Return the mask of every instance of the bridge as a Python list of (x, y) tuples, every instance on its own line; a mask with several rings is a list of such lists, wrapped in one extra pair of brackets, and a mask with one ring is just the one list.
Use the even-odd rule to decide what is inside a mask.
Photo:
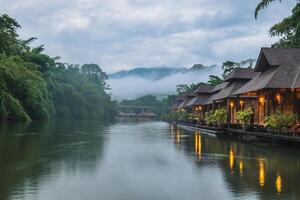
[(151, 112), (152, 106), (116, 106), (119, 117), (133, 117), (144, 118), (148, 118), (157, 117), (157, 115), (155, 113)]

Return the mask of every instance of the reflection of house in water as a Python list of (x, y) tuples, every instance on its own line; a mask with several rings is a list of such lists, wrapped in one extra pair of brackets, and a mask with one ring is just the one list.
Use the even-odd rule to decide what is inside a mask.
[[(300, 152), (294, 150), (278, 147), (266, 146), (258, 146), (251, 144), (236, 142), (224, 139), (219, 139), (202, 134), (198, 131), (196, 131), (192, 134), (183, 132), (181, 134), (190, 135), (190, 136), (181, 141), (181, 146), (187, 156), (191, 157), (200, 170), (206, 168), (212, 168), (216, 166), (222, 171), (224, 181), (233, 192), (239, 197), (251, 193), (258, 195), (256, 199), (273, 199), (280, 195), (292, 194), (295, 199), (300, 199), (300, 191), (298, 185), (298, 177), (300, 177)], [(201, 159), (199, 159), (199, 155), (201, 155)]]

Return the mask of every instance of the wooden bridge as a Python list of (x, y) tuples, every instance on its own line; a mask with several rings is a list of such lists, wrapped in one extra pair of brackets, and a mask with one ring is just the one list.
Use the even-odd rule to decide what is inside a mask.
[(151, 112), (152, 106), (116, 106), (119, 117), (133, 117), (146, 118), (157, 117), (157, 115), (155, 113)]

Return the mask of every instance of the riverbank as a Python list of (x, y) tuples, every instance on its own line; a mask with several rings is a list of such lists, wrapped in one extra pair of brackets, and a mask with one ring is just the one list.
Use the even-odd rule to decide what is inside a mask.
[(272, 133), (257, 131), (246, 131), (241, 129), (225, 128), (227, 127), (221, 128), (210, 126), (203, 125), (195, 123), (182, 122), (178, 122), (166, 121), (167, 123), (180, 126), (183, 128), (188, 129), (192, 129), (215, 135), (219, 137), (226, 137), (230, 136), (231, 137), (249, 141), (254, 139), (268, 142), (272, 143), (285, 144), (291, 144), (296, 145), (300, 144), (300, 135), (295, 134), (295, 133), (287, 135), (286, 133)]

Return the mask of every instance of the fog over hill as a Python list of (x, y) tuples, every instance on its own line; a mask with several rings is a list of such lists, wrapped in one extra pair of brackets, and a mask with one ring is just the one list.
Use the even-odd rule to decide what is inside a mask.
[(161, 97), (162, 96), (170, 94), (175, 94), (176, 90), (176, 85), (180, 84), (184, 84), (197, 83), (201, 81), (207, 81), (210, 74), (216, 74), (220, 75), (221, 71), (220, 67), (214, 66), (205, 67), (201, 65), (195, 65), (192, 69), (184, 68), (158, 67), (154, 68), (138, 67), (131, 70), (125, 71), (120, 71), (113, 74), (109, 74), (109, 78), (108, 83), (112, 88), (112, 92), (113, 98), (118, 100), (127, 99), (133, 99), (144, 95), (151, 94), (156, 95)]
[[(220, 76), (222, 73), (221, 67), (216, 65), (206, 66), (199, 64), (195, 64), (191, 69), (183, 67), (179, 68), (165, 67), (156, 67), (152, 68), (142, 67), (137, 67), (130, 70), (123, 70), (109, 75), (108, 83), (112, 89), (112, 95), (114, 99), (118, 100), (129, 99), (133, 99), (144, 95), (151, 94), (161, 97), (165, 95), (171, 94), (175, 94), (176, 90), (176, 85), (181, 84), (187, 84), (203, 82), (207, 82), (210, 75), (216, 75)], [(253, 59), (248, 59), (240, 63), (241, 67), (250, 66), (250, 63), (256, 61)]]

